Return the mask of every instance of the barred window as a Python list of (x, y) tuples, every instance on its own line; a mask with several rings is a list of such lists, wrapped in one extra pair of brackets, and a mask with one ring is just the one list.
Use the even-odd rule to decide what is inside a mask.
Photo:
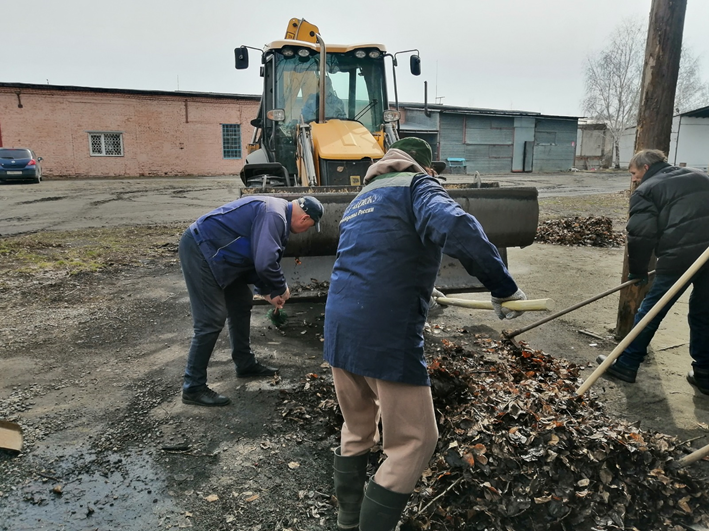
[(223, 159), (237, 159), (241, 158), (241, 145), (240, 124), (222, 124)]
[(91, 132), (89, 136), (90, 152), (91, 156), (123, 156), (123, 152), (122, 133), (107, 133)]

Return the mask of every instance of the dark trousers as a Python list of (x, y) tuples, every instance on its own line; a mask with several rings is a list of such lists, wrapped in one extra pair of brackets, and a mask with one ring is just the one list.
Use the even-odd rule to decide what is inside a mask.
[(219, 286), (190, 230), (187, 229), (180, 240), (179, 247), (179, 258), (189, 297), (194, 330), (185, 370), (183, 388), (183, 392), (194, 392), (204, 389), (207, 385), (207, 367), (218, 338), (227, 320), (233, 360), (238, 370), (244, 370), (257, 361), (250, 347), (250, 323), (253, 294), (246, 280), (238, 279), (224, 289)]
[[(693, 359), (693, 368), (704, 370), (709, 370), (709, 267), (704, 267), (670, 300), (639, 334), (624, 351), (618, 359), (616, 363), (636, 370), (647, 354), (647, 349), (662, 321), (674, 304), (691, 284), (693, 288), (689, 300), (688, 320), (690, 329), (690, 354)], [(677, 281), (681, 275), (656, 275), (653, 284), (642, 302), (634, 320), (635, 326), (640, 321)]]

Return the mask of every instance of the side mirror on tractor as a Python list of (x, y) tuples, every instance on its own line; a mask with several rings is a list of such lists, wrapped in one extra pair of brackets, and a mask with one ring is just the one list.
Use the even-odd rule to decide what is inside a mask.
[(235, 49), (235, 67), (237, 70), (244, 69), (248, 69), (249, 63), (248, 50), (246, 46), (242, 46)]
[(420, 65), (421, 61), (419, 56), (417, 55), (414, 55), (410, 56), (410, 66), (411, 74), (415, 76), (417, 76), (421, 74), (421, 67)]

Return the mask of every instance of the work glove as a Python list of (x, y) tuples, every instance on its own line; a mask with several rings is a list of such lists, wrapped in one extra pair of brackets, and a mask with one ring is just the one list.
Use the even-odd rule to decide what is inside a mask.
[(430, 310), (435, 308), (439, 306), (437, 300), (440, 297), (445, 297), (445, 295), (434, 287), (434, 288), (431, 295), (429, 303), (429, 308)]
[(518, 300), (526, 300), (527, 298), (525, 294), (520, 288), (515, 293), (508, 297), (500, 298), (492, 296), (491, 300), (493, 308), (499, 319), (513, 319), (525, 312), (520, 311), (514, 311), (503, 307), (502, 304), (504, 302)]
[(642, 287), (648, 284), (648, 275), (646, 274), (642, 275), (638, 275), (630, 273), (628, 276), (628, 280), (640, 280), (634, 284), (637, 287)]

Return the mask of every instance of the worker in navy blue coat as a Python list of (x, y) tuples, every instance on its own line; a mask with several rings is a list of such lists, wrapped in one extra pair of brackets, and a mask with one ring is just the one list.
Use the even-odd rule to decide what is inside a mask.
[[(344, 418), (340, 447), (335, 450), (334, 465), (335, 490), (338, 501), (338, 528), (368, 531), (389, 531), (395, 527), (414, 487), (435, 449), (438, 434), (424, 352), (423, 332), (432, 293), (443, 253), (458, 259), (470, 274), (476, 276), (491, 293), (494, 306), (499, 318), (513, 318), (520, 314), (501, 307), (503, 301), (527, 299), (507, 270), (495, 246), (489, 242), (480, 224), (460, 207), (430, 173), (432, 155), (429, 144), (417, 138), (407, 138), (394, 143), (382, 159), (371, 166), (365, 177), (365, 187), (345, 211), (340, 224), (340, 238), (325, 311), (324, 358), (331, 365), (338, 401)], [(383, 450), (387, 457), (364, 490), (368, 452), (379, 438), (378, 422), (381, 417)]]
[(200, 217), (184, 232), (179, 245), (179, 257), (189, 296), (194, 330), (187, 361), (182, 389), (182, 403), (201, 406), (224, 406), (230, 403), (230, 399), (207, 387), (207, 367), (218, 338), (227, 320), (233, 359), (238, 377), (271, 376), (277, 372), (276, 368), (261, 364), (256, 358), (250, 346), (250, 322), (253, 294), (249, 284), (254, 285), (258, 293), (276, 308), (282, 308), (291, 295), (279, 263), (291, 233), (301, 233), (319, 224), (325, 209), (317, 199), (308, 195), (292, 201), (266, 196), (248, 196), (224, 205)]

